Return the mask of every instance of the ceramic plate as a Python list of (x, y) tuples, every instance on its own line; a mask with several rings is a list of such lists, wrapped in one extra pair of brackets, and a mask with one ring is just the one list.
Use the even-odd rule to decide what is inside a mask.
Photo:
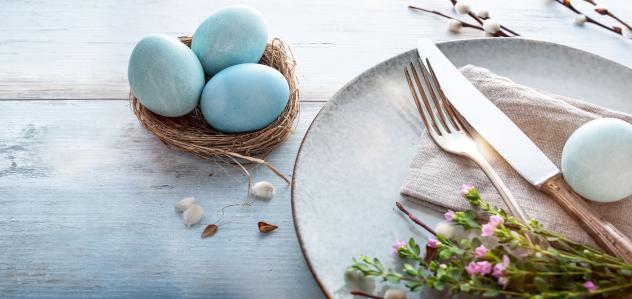
[[(394, 241), (412, 236), (425, 243), (427, 236), (394, 209), (394, 201), (402, 201), (421, 218), (433, 225), (440, 221), (441, 215), (401, 196), (399, 192), (423, 126), (418, 116), (402, 71), (403, 65), (417, 58), (416, 50), (411, 50), (381, 63), (363, 73), (344, 87), (328, 102), (315, 119), (304, 139), (294, 168), (292, 200), (295, 226), (307, 262), (323, 292), (329, 297), (348, 298), (350, 289), (359, 288), (379, 294), (385, 292), (385, 285), (371, 280), (358, 279), (344, 273), (352, 258), (362, 254), (379, 257), (385, 265), (395, 267), (396, 259), (389, 248)], [(632, 112), (632, 100), (629, 96), (629, 88), (632, 84), (632, 70), (621, 65), (592, 54), (557, 44), (524, 39), (494, 38), (440, 43), (439, 47), (458, 68), (467, 64), (482, 66), (522, 84), (558, 94), (577, 98), (626, 112)]]

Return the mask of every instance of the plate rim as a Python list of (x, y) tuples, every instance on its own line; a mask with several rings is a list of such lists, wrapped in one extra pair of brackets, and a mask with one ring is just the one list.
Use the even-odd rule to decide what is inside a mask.
[[(329, 107), (332, 100), (336, 98), (354, 84), (362, 77), (380, 65), (399, 56), (414, 50), (417, 48), (413, 48), (389, 57), (375, 64), (354, 77), (348, 82), (337, 90), (319, 110), (311, 122), (304, 134), (296, 154), (294, 164), (292, 168), (291, 190), (290, 195), (292, 219), (295, 231), (301, 251), (309, 271), (323, 294), (328, 298), (334, 298), (333, 296), (325, 286), (316, 272), (310, 258), (301, 235), (300, 226), (297, 221), (296, 211), (295, 194), (297, 166), (307, 137), (315, 123), (320, 117), (325, 108)], [(436, 42), (437, 46), (456, 44), (465, 44), (473, 42), (490, 41), (494, 43), (511, 41), (512, 42), (524, 42), (544, 45), (549, 46), (558, 47), (594, 58), (604, 60), (625, 71), (632, 72), (632, 68), (610, 59), (588, 51), (557, 43), (553, 42), (522, 37), (501, 38), (493, 37), (484, 37), (482, 38), (473, 38)]]

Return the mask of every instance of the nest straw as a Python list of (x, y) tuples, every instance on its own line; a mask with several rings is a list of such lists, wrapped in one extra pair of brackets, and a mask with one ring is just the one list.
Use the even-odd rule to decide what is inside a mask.
[[(198, 105), (191, 113), (181, 117), (166, 117), (158, 115), (145, 108), (135, 96), (130, 92), (130, 100), (133, 111), (143, 126), (161, 140), (168, 147), (190, 153), (201, 158), (228, 163), (236, 164), (248, 175), (250, 184), (250, 174), (242, 164), (254, 163), (266, 166), (276, 174), (289, 183), (289, 179), (264, 159), (275, 147), (284, 141), (293, 133), (299, 113), (299, 92), (294, 68), (296, 63), (288, 46), (276, 37), (267, 46), (259, 63), (275, 68), (287, 79), (290, 91), (288, 103), (284, 111), (273, 123), (262, 129), (252, 132), (233, 134), (227, 134), (219, 132), (207, 124)], [(190, 47), (191, 37), (184, 36), (179, 38), (183, 43)]]

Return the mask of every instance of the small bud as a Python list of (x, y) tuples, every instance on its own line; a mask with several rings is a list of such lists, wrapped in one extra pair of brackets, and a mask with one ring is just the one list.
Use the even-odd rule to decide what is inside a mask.
[(462, 23), (460, 21), (456, 20), (450, 20), (448, 23), (448, 29), (449, 31), (454, 33), (458, 33), (462, 27)]
[(612, 29), (616, 32), (620, 34), (623, 34), (623, 31), (621, 27), (617, 26), (613, 26)]
[(490, 16), (489, 11), (486, 9), (482, 9), (477, 12), (477, 16), (483, 19), (488, 19)]
[(187, 197), (182, 199), (175, 204), (175, 210), (179, 213), (181, 213), (188, 209), (191, 205), (195, 203), (195, 198), (193, 197)]
[(580, 26), (585, 24), (587, 19), (585, 15), (577, 15), (574, 20), (574, 24), (579, 25), (581, 25)]
[(456, 12), (461, 15), (464, 15), (469, 13), (471, 9), (468, 3), (461, 1), (460, 1), (456, 3), (454, 7)]
[(183, 216), (183, 220), (184, 224), (188, 227), (192, 226), (198, 223), (201, 219), (203, 215), (204, 211), (202, 207), (196, 204), (192, 204), (188, 209), (184, 211)]
[(608, 9), (606, 7), (602, 6), (596, 6), (594, 9), (596, 12), (602, 15), (604, 15), (608, 14)]
[(632, 30), (630, 28), (626, 27), (625, 26), (622, 30), (622, 34), (625, 38), (632, 39)]
[(485, 32), (493, 35), (499, 32), (501, 28), (500, 27), (500, 23), (492, 19), (488, 19), (483, 22), (483, 28)]
[(455, 236), (456, 230), (454, 226), (449, 223), (445, 222), (441, 222), (439, 223), (438, 223), (435, 229), (435, 232), (440, 235), (441, 235), (446, 238), (451, 239)]
[(265, 199), (269, 199), (273, 197), (274, 193), (274, 188), (273, 186), (270, 182), (266, 181), (262, 181), (254, 184), (252, 188), (252, 194), (256, 197)]
[(407, 296), (406, 292), (402, 291), (403, 290), (392, 288), (390, 288), (385, 292), (384, 297), (386, 299), (405, 299), (408, 297)]

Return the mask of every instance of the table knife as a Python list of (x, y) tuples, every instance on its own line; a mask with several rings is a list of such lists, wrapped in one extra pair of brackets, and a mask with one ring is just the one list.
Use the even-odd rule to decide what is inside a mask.
[(551, 197), (571, 216), (579, 222), (586, 231), (602, 248), (632, 264), (632, 241), (611, 224), (593, 212), (586, 202), (567, 185), (559, 169), (507, 116), (469, 82), (444, 54), (440, 51), (433, 41), (421, 38), (418, 42), (418, 52), (422, 60), (429, 59), (446, 96), (457, 111), (521, 176), (538, 189)]

